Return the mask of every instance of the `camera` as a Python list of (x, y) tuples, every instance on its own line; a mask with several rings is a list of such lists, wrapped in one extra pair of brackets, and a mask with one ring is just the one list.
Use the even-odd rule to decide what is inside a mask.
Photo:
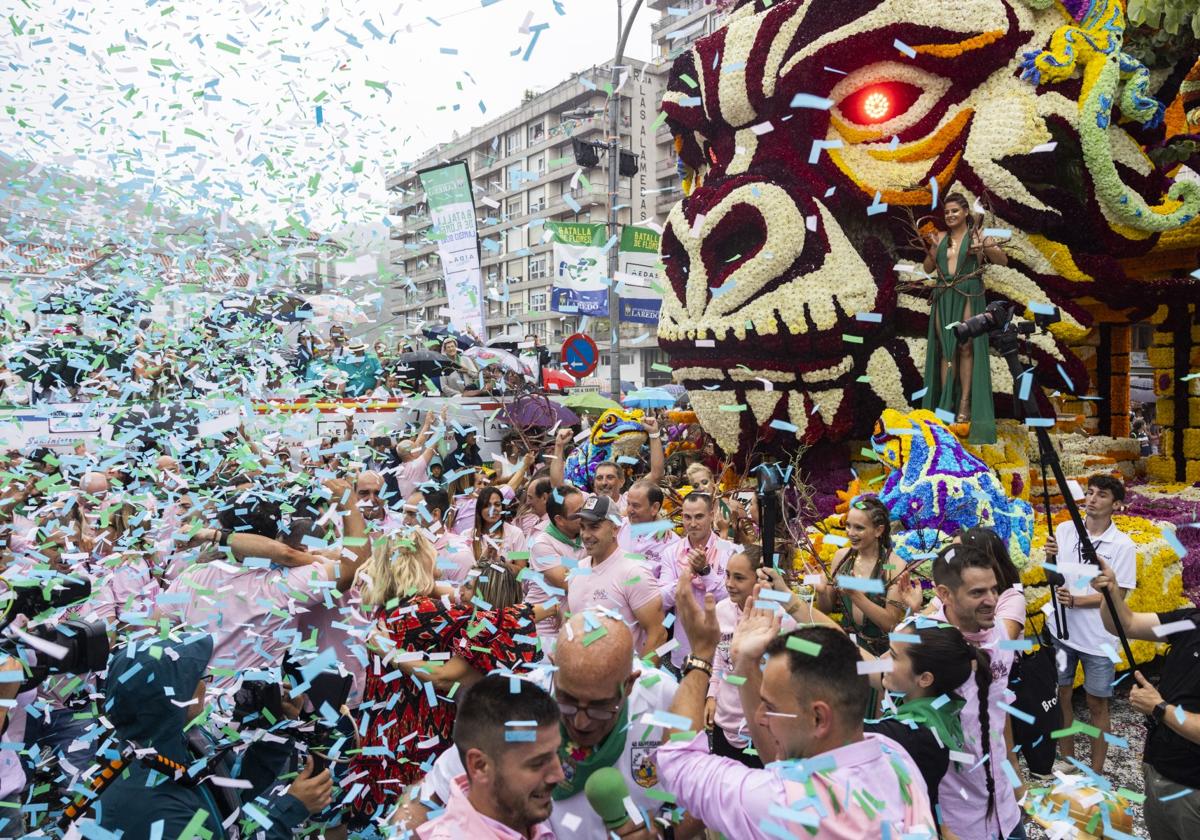
[[(21, 691), (37, 686), (50, 674), (82, 674), (106, 669), (110, 651), (106, 625), (102, 623), (76, 620), (66, 620), (60, 622), (30, 626), (0, 638), (0, 652), (28, 663), (30, 675), (22, 684)], [(0, 601), (3, 611), (0, 615), (0, 631), (7, 629), (18, 616), (34, 617), (48, 610), (73, 604), (89, 598), (92, 584), (84, 578), (61, 577), (38, 583), (24, 581), (13, 584), (0, 579)], [(30, 649), (37, 653), (32, 657), (27, 654)]]
[[(306, 679), (294, 663), (285, 658), (282, 671), (294, 684), (307, 687), (304, 692), (314, 712), (278, 729), (306, 747), (313, 759), (316, 773), (320, 771), (337, 758), (330, 758), (330, 753), (346, 736), (336, 725), (338, 711), (347, 702), (353, 681), (351, 675), (328, 671), (321, 671)], [(283, 702), (283, 688), (279, 680), (246, 678), (234, 696), (233, 723), (239, 730), (274, 728), (287, 717)]]
[(997, 301), (988, 305), (984, 312), (963, 321), (953, 327), (953, 332), (958, 344), (964, 344), (976, 338), (986, 335), (993, 336), (1006, 333), (1013, 333), (1017, 335), (1031, 335), (1035, 330), (1035, 323), (1026, 321), (1013, 321), (1018, 305), (1003, 301)]

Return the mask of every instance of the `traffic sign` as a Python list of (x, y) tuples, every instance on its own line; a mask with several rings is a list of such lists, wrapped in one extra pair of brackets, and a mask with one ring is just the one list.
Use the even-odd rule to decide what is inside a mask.
[(563, 365), (567, 372), (578, 379), (588, 376), (595, 370), (599, 362), (599, 353), (595, 341), (587, 335), (582, 333), (578, 333), (570, 336), (563, 342), (561, 356)]

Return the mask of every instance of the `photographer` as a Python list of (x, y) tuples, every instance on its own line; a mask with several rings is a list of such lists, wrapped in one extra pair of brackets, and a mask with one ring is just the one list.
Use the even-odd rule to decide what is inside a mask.
[[(328, 769), (314, 774), (312, 760), (290, 784), (253, 785), (248, 778), (274, 778), (273, 774), (255, 772), (264, 767), (278, 767), (286, 757), (282, 753), (289, 745), (261, 742), (251, 745), (239, 756), (228, 750), (215, 750), (215, 740), (194, 722), (205, 712), (206, 670), (213, 653), (213, 639), (206, 635), (194, 635), (182, 641), (166, 640), (131, 645), (113, 656), (105, 686), (105, 711), (121, 748), (130, 744), (138, 754), (122, 754), (123, 766), (95, 803), (100, 827), (109, 831), (121, 830), (123, 838), (178, 837), (204, 830), (214, 837), (226, 837), (222, 825), (237, 809), (271, 840), (293, 837), (296, 828), (331, 802), (332, 785)], [(179, 699), (190, 697), (193, 702), (183, 706)]]

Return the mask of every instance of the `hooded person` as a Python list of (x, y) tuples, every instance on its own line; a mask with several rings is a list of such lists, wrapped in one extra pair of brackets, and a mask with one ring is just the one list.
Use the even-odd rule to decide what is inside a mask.
[[(128, 744), (138, 751), (101, 792), (93, 808), (100, 827), (132, 840), (154, 836), (173, 837), (204, 830), (214, 838), (229, 837), (222, 825), (239, 807), (253, 805), (239, 815), (254, 822), (255, 835), (271, 840), (293, 837), (294, 830), (329, 804), (332, 784), (327, 770), (314, 777), (311, 763), (284, 792), (275, 783), (291, 752), (290, 743), (254, 743), (239, 755), (230, 750), (214, 755), (215, 743), (200, 725), (186, 728), (205, 711), (205, 674), (214, 649), (211, 636), (198, 634), (181, 639), (134, 641), (113, 655), (105, 682), (105, 712), (120, 750)], [(213, 785), (207, 778), (250, 780), (249, 789)], [(198, 759), (208, 759), (197, 774), (193, 768)], [(112, 760), (117, 750), (110, 746), (103, 757)]]

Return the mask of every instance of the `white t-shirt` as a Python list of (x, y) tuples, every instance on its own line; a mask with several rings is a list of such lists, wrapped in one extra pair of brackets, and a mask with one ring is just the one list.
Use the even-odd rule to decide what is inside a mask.
[[(665, 671), (648, 668), (638, 660), (633, 667), (641, 672), (630, 694), (627, 735), (624, 749), (616, 765), (624, 778), (634, 804), (643, 815), (653, 819), (664, 806), (663, 800), (650, 795), (652, 791), (661, 798), (665, 793), (659, 785), (657, 767), (654, 761), (655, 749), (667, 740), (660, 727), (650, 727), (638, 722), (642, 716), (669, 709), (677, 687), (675, 679)], [(573, 840), (607, 840), (609, 835), (601, 819), (590, 806), (584, 792), (580, 792), (568, 799), (554, 802), (549, 821), (557, 837)], [(448, 748), (436, 760), (421, 786), (421, 799), (430, 801), (435, 797), (442, 803), (448, 802), (453, 780), (465, 772), (456, 748)], [(529, 674), (528, 679), (549, 692), (552, 687), (550, 670), (543, 668)]]
[[(1066, 609), (1068, 639), (1059, 641), (1064, 645), (1080, 652), (1101, 656), (1109, 656), (1109, 651), (1118, 652), (1119, 639), (1104, 628), (1099, 608)], [(1072, 522), (1068, 520), (1057, 526), (1055, 538), (1059, 548), (1057, 567), (1066, 579), (1071, 593), (1077, 596), (1098, 594), (1089, 584), (1099, 569), (1082, 559), (1077, 533)], [(1131, 590), (1136, 587), (1137, 562), (1135, 544), (1113, 524), (1101, 536), (1090, 536), (1099, 557), (1112, 569), (1119, 587)], [(1046, 624), (1057, 640), (1059, 633), (1057, 624), (1052, 618)]]

